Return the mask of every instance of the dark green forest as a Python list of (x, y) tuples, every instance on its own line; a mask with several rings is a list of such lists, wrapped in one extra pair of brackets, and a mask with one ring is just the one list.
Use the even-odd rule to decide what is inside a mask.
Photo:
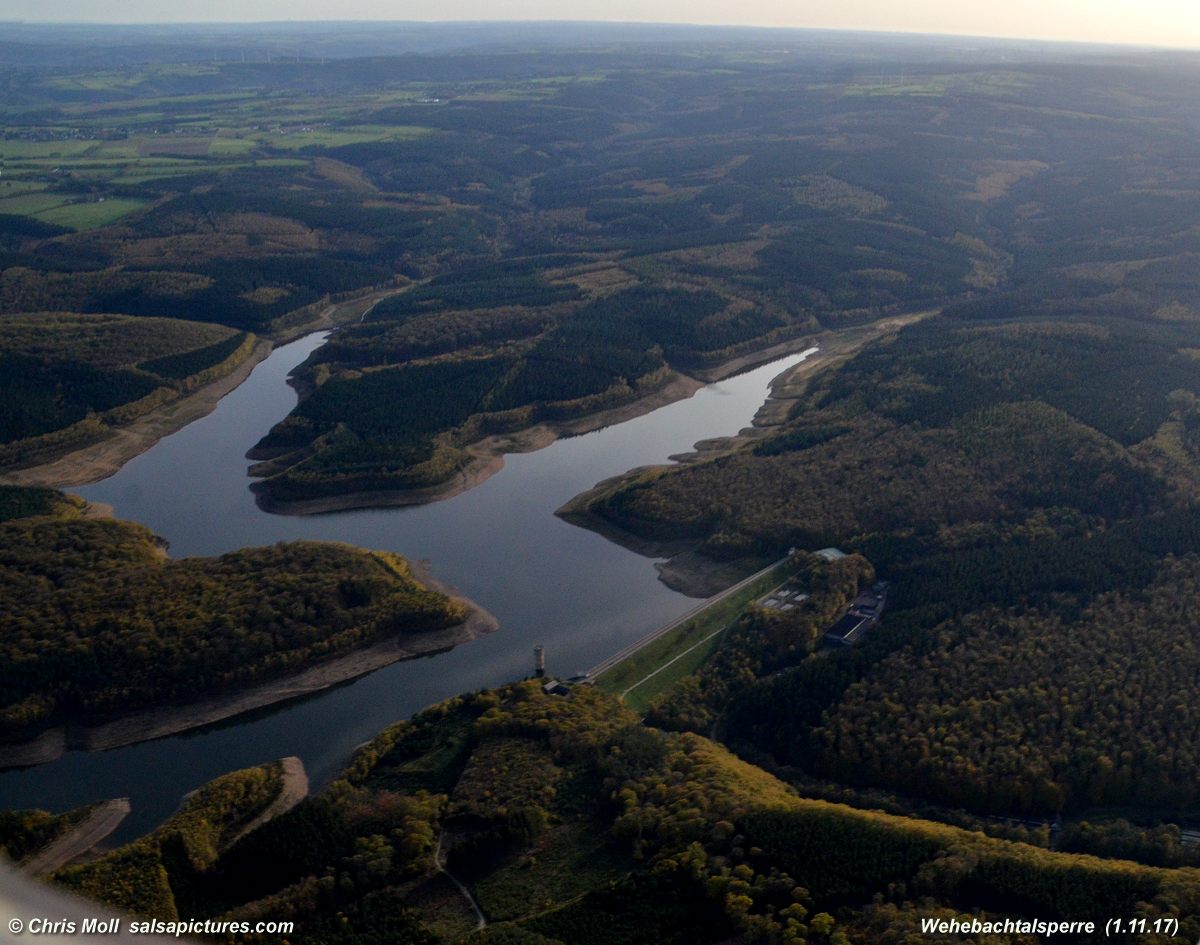
[(171, 319), (122, 316), (35, 313), (0, 316), (0, 397), (7, 406), (0, 418), (0, 468), (27, 465), (100, 440), (111, 431), (232, 371), (254, 353), (256, 336), (217, 325)]
[(43, 810), (10, 810), (0, 811), (0, 850), (11, 862), (18, 863), (45, 847), (85, 820), (91, 812), (90, 806), (55, 815)]
[[(0, 151), (7, 171), (0, 187), (0, 311), (26, 319), (43, 312), (102, 313), (215, 324), (270, 337), (294, 331), (332, 310), (344, 315), (342, 330), (299, 371), (306, 402), (258, 445), (263, 496), (277, 503), (330, 495), (439, 486), (472, 461), (467, 447), (486, 436), (539, 423), (560, 424), (645, 396), (679, 373), (712, 371), (732, 358), (776, 343), (806, 341), (887, 315), (947, 308), (968, 323), (1090, 314), (1183, 329), (1192, 317), (1189, 273), (1195, 256), (1194, 101), (1185, 94), (1187, 63), (1078, 55), (1052, 64), (980, 52), (969, 63), (951, 49), (874, 48), (856, 56), (808, 37), (763, 37), (748, 47), (591, 48), (574, 53), (421, 54), (397, 60), (334, 58), (313, 72), (283, 62), (162, 65), (154, 56), (121, 75), (2, 72), (14, 102)], [(8, 422), (7, 440), (42, 439), (41, 450), (10, 450), (9, 462), (27, 464), (68, 445), (89, 442), (238, 349), (231, 335), (177, 350), (144, 352), (132, 327), (124, 357), (102, 365), (5, 348), (6, 372), (27, 396)], [(1136, 411), (1112, 431), (1117, 409), (1097, 400), (1085, 421), (1122, 440), (1144, 436), (1154, 410)], [(404, 392), (428, 376), (414, 371), (440, 371), (437, 418)], [(379, 391), (398, 391), (397, 417), (379, 417)], [(1078, 341), (1062, 338), (1043, 364), (1048, 369)]]
[[(1195, 403), (1200, 381), (1196, 328), (1179, 283), (1141, 280), (1118, 295), (1062, 298), (1077, 286), (1060, 282), (1040, 303), (964, 304), (896, 332), (813, 382), (785, 419), (733, 453), (706, 463), (643, 474), (598, 497), (593, 512), (643, 537), (690, 540), (711, 554), (777, 554), (785, 548), (833, 545), (864, 554), (895, 588), (884, 627), (857, 651), (825, 654), (748, 685), (742, 675), (738, 691), (720, 705), (726, 740), (757, 758), (768, 757), (802, 775), (990, 814), (1082, 817), (1132, 811), (1145, 827), (1190, 821), (1198, 801), (1190, 790), (1194, 720), (1179, 697), (1197, 670), (1187, 595), (1199, 553)], [(682, 687), (664, 708), (663, 722), (697, 729), (695, 692)], [(1066, 246), (1044, 252), (1058, 265)]]

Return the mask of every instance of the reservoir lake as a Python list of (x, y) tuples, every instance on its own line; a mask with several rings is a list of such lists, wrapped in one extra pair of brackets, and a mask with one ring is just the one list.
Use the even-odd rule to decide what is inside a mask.
[(165, 438), (103, 482), (70, 491), (114, 507), (116, 516), (145, 524), (169, 542), (171, 556), (215, 555), (245, 547), (299, 539), (341, 541), (428, 561), (435, 577), (494, 613), (501, 629), (444, 653), (402, 662), (320, 693), (252, 712), (203, 729), (105, 752), (72, 752), (43, 766), (0, 772), (0, 808), (38, 807), (60, 811), (105, 798), (130, 797), (133, 811), (110, 841), (126, 841), (152, 828), (175, 810), (184, 794), (223, 773), (290, 755), (302, 758), (315, 790), (336, 774), (352, 750), (391, 723), (452, 695), (515, 680), (531, 674), (533, 645), (545, 644), (548, 673), (565, 676), (581, 672), (696, 605), (658, 580), (654, 561), (555, 517), (554, 510), (601, 480), (690, 450), (698, 440), (734, 434), (747, 426), (768, 395), (770, 381), (816, 349), (788, 356), (699, 390), (694, 396), (602, 430), (557, 441), (536, 452), (507, 455), (503, 470), (464, 494), (426, 505), (293, 516), (266, 513), (255, 504), (245, 453), (297, 403), (286, 378), (328, 335), (318, 332), (277, 348), (210, 415)]

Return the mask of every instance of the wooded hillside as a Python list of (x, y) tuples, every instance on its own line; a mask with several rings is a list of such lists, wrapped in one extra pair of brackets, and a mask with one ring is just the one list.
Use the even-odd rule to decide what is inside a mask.
[(464, 607), (414, 581), (403, 558), (339, 545), (301, 542), (240, 551), (216, 558), (167, 559), (161, 541), (141, 525), (115, 520), (81, 518), (73, 505), (49, 496), (63, 511), (34, 507), (49, 500), (45, 492), (5, 489), (0, 493), (25, 516), (0, 523), (0, 589), (6, 604), (0, 620), (0, 729), (8, 740), (26, 737), (51, 722), (95, 723), (135, 709), (187, 701), (290, 673), (389, 636), (445, 628), (465, 619)]

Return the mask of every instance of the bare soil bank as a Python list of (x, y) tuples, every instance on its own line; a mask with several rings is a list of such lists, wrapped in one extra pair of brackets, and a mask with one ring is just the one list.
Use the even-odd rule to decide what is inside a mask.
[(87, 854), (110, 835), (130, 813), (131, 807), (128, 797), (104, 801), (97, 805), (96, 809), (80, 824), (33, 856), (21, 867), (24, 872), (34, 876), (44, 876)]
[(274, 347), (269, 340), (260, 339), (253, 352), (230, 373), (191, 393), (139, 417), (127, 425), (113, 430), (104, 439), (41, 464), (5, 473), (0, 481), (15, 485), (61, 488), (90, 484), (112, 476), (126, 463), (151, 447), (160, 439), (211, 413), (223, 397), (238, 387)]
[(505, 454), (531, 452), (545, 448), (561, 437), (581, 435), (631, 420), (692, 396), (706, 385), (818, 344), (821, 336), (803, 336), (743, 355), (717, 366), (688, 375), (677, 372), (673, 379), (658, 389), (634, 401), (568, 421), (538, 424), (523, 430), (487, 437), (465, 448), (472, 458), (454, 477), (436, 485), (416, 489), (357, 492), (290, 502), (273, 500), (260, 489), (255, 489), (259, 507), (275, 514), (304, 515), (356, 509), (417, 505), (453, 498), (479, 485), (503, 468)]
[(183, 705), (169, 705), (139, 711), (93, 726), (69, 724), (48, 730), (33, 740), (0, 746), (0, 768), (28, 766), (51, 762), (71, 750), (101, 751), (154, 739), (218, 722), (249, 711), (307, 695), (347, 682), (396, 662), (450, 649), (499, 628), (495, 617), (471, 601), (456, 595), (453, 590), (432, 579), (425, 564), (413, 566), (413, 577), (427, 587), (445, 593), (468, 608), (465, 621), (445, 629), (389, 638), (293, 674), (230, 692), (221, 693)]
[[(576, 525), (589, 529), (638, 554), (668, 560), (656, 565), (662, 581), (673, 589), (692, 597), (708, 597), (759, 569), (765, 562), (757, 557), (718, 562), (698, 552), (699, 541), (682, 539), (669, 541), (647, 539), (594, 512), (595, 505), (650, 470), (670, 468), (667, 463), (659, 466), (639, 467), (603, 481), (563, 505), (555, 514)], [(792, 403), (804, 395), (814, 376), (842, 365), (871, 342), (936, 313), (936, 310), (889, 317), (865, 326), (808, 338), (804, 347), (792, 346), (792, 351), (812, 346), (820, 350), (772, 380), (770, 394), (748, 427), (734, 436), (701, 441), (693, 452), (671, 456), (672, 464), (704, 462), (744, 448), (786, 420)], [(748, 363), (730, 362), (723, 377), (790, 353), (769, 349)]]
[(291, 810), (309, 795), (310, 782), (301, 759), (295, 756), (289, 756), (281, 759), (282, 771), (282, 783), (279, 795), (264, 811), (244, 826), (223, 845), (223, 849), (228, 849), (235, 845), (239, 840), (269, 821)]
[(105, 479), (119, 471), (124, 464), (152, 447), (161, 439), (212, 412), (223, 397), (238, 387), (274, 347), (315, 331), (331, 329), (347, 321), (356, 321), (382, 299), (401, 291), (402, 287), (388, 287), (354, 299), (327, 305), (303, 321), (280, 330), (268, 338), (261, 338), (249, 357), (228, 374), (187, 395), (160, 407), (111, 432), (103, 439), (39, 464), (7, 472), (0, 476), (0, 482), (17, 485), (64, 488), (90, 484)]

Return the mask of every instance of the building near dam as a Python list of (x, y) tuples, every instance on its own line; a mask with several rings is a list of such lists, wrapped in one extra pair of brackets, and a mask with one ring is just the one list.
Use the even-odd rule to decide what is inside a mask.
[(886, 604), (888, 589), (888, 582), (877, 582), (867, 591), (856, 597), (845, 614), (824, 634), (824, 639), (827, 644), (834, 646), (851, 646), (858, 642), (879, 622)]

